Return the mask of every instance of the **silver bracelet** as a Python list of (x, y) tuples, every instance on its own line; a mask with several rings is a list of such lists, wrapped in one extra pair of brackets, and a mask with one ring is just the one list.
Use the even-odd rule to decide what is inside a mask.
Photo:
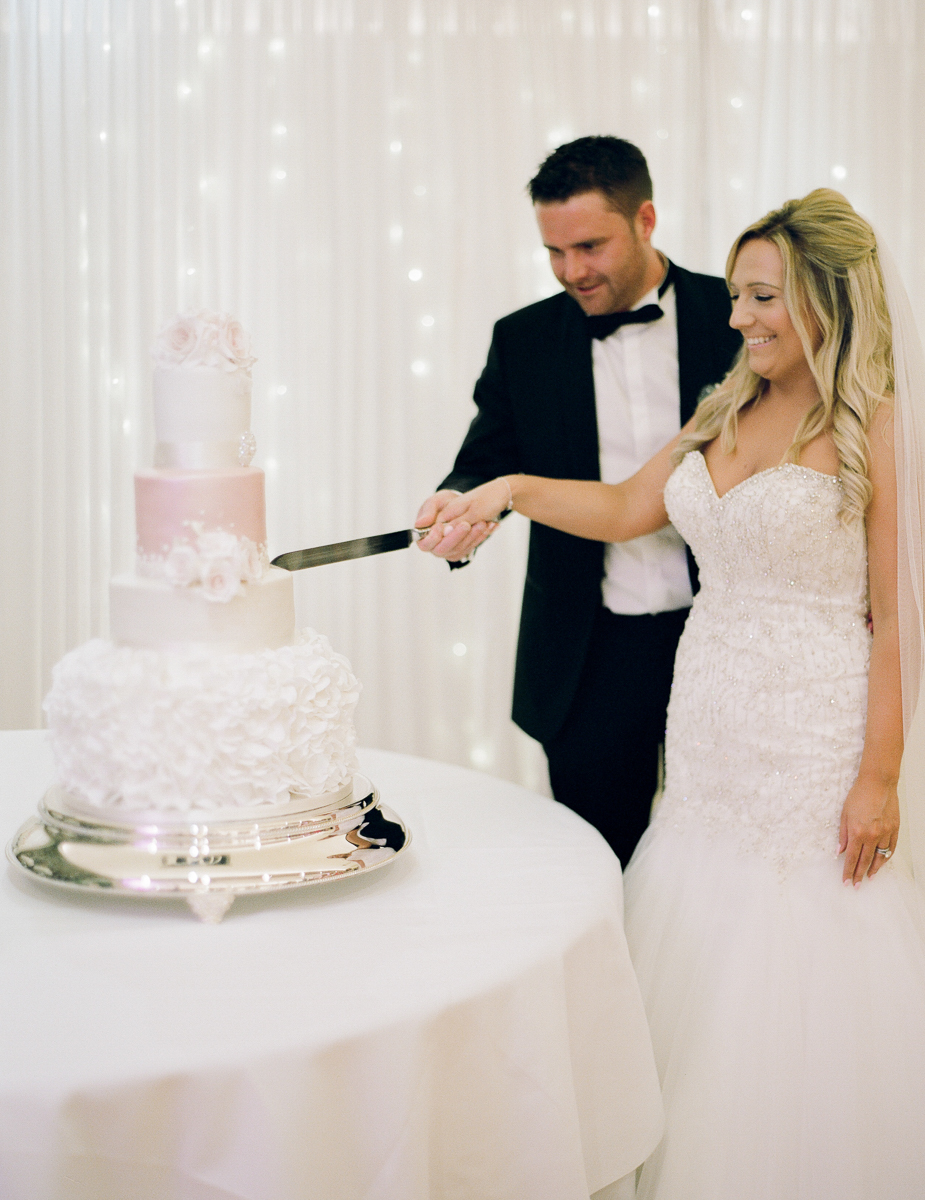
[(509, 500), (507, 506), (501, 511), (507, 512), (511, 512), (514, 507), (512, 490), (509, 482), (505, 476), (501, 476), (496, 478), (505, 483), (508, 491)]

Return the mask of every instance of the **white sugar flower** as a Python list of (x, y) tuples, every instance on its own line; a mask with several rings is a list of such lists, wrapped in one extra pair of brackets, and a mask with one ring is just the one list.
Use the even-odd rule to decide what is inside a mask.
[(175, 543), (164, 562), (163, 572), (167, 582), (177, 587), (185, 587), (199, 581), (200, 576), (200, 557), (194, 548), (188, 544), (182, 543)]
[(237, 560), (239, 553), (239, 539), (232, 533), (220, 530), (212, 530), (200, 534), (197, 540), (197, 549), (202, 559), (220, 559)]

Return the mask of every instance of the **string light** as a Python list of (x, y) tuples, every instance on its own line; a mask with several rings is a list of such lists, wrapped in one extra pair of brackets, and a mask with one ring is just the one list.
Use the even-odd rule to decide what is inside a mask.
[(473, 766), (484, 769), (492, 765), (494, 758), (493, 748), (491, 744), (482, 742), (473, 746), (470, 751), (470, 760)]

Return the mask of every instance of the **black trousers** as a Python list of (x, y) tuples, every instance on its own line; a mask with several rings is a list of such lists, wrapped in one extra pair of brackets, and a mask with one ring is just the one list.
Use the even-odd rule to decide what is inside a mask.
[(564, 726), (554, 739), (544, 744), (554, 798), (578, 813), (601, 832), (625, 867), (648, 822), (658, 777), (659, 746), (663, 741), (675, 652), (689, 609), (638, 617), (615, 614), (602, 606), (598, 615), (575, 699)]

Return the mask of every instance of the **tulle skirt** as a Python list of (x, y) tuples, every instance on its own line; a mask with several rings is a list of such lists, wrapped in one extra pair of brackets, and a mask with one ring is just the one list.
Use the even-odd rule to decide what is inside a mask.
[(667, 1111), (666, 1137), (642, 1170), (637, 1196), (644, 1200), (918, 1200), (925, 1198), (925, 921), (916, 888), (895, 860), (858, 889), (841, 884), (841, 860), (828, 855), (805, 860), (785, 877), (761, 855), (743, 852), (721, 838), (654, 827), (647, 832), (625, 875), (627, 936), (648, 1012)]

